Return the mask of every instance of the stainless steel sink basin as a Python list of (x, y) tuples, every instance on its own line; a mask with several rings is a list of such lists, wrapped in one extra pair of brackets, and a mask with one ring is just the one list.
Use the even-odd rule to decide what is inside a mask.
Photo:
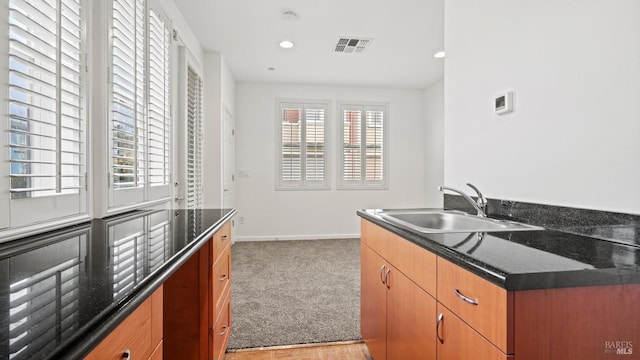
[(393, 224), (404, 226), (417, 231), (425, 233), (473, 232), (509, 231), (543, 230), (543, 228), (512, 221), (484, 218), (458, 211), (450, 210), (437, 210), (425, 209), (419, 210), (382, 210), (375, 213), (381, 218)]

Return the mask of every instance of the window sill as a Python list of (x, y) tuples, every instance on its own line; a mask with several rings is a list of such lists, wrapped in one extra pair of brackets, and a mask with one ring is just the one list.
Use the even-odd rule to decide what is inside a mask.
[(332, 189), (329, 185), (317, 186), (302, 186), (304, 185), (296, 186), (284, 186), (280, 185), (275, 187), (276, 192), (277, 191), (328, 191)]
[(389, 190), (389, 186), (387, 185), (346, 185), (344, 186), (339, 186), (335, 189), (341, 191), (347, 190), (345, 191), (357, 190), (355, 191), (366, 190), (373, 190), (377, 191), (382, 190)]

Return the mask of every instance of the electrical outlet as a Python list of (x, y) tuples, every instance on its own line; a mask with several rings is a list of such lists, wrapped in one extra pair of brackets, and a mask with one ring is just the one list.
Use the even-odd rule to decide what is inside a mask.
[(240, 216), (242, 217), (239, 217), (239, 224), (242, 224), (240, 225), (244, 224), (244, 217)]

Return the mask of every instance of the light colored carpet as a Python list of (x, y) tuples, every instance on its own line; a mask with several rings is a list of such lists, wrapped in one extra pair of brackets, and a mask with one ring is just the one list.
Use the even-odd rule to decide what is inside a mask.
[(360, 339), (359, 317), (360, 305), (360, 263), (358, 239), (336, 239), (331, 240), (248, 242), (237, 242), (232, 247), (232, 331), (228, 348), (233, 349), (350, 340)]

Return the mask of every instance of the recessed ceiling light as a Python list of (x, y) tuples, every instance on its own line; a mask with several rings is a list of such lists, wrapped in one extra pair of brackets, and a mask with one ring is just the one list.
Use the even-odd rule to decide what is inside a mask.
[(289, 41), (290, 40), (286, 40), (279, 43), (280, 47), (287, 49), (292, 48), (294, 46), (293, 42)]
[(445, 51), (439, 51), (434, 54), (434, 58), (444, 58), (445, 56)]

